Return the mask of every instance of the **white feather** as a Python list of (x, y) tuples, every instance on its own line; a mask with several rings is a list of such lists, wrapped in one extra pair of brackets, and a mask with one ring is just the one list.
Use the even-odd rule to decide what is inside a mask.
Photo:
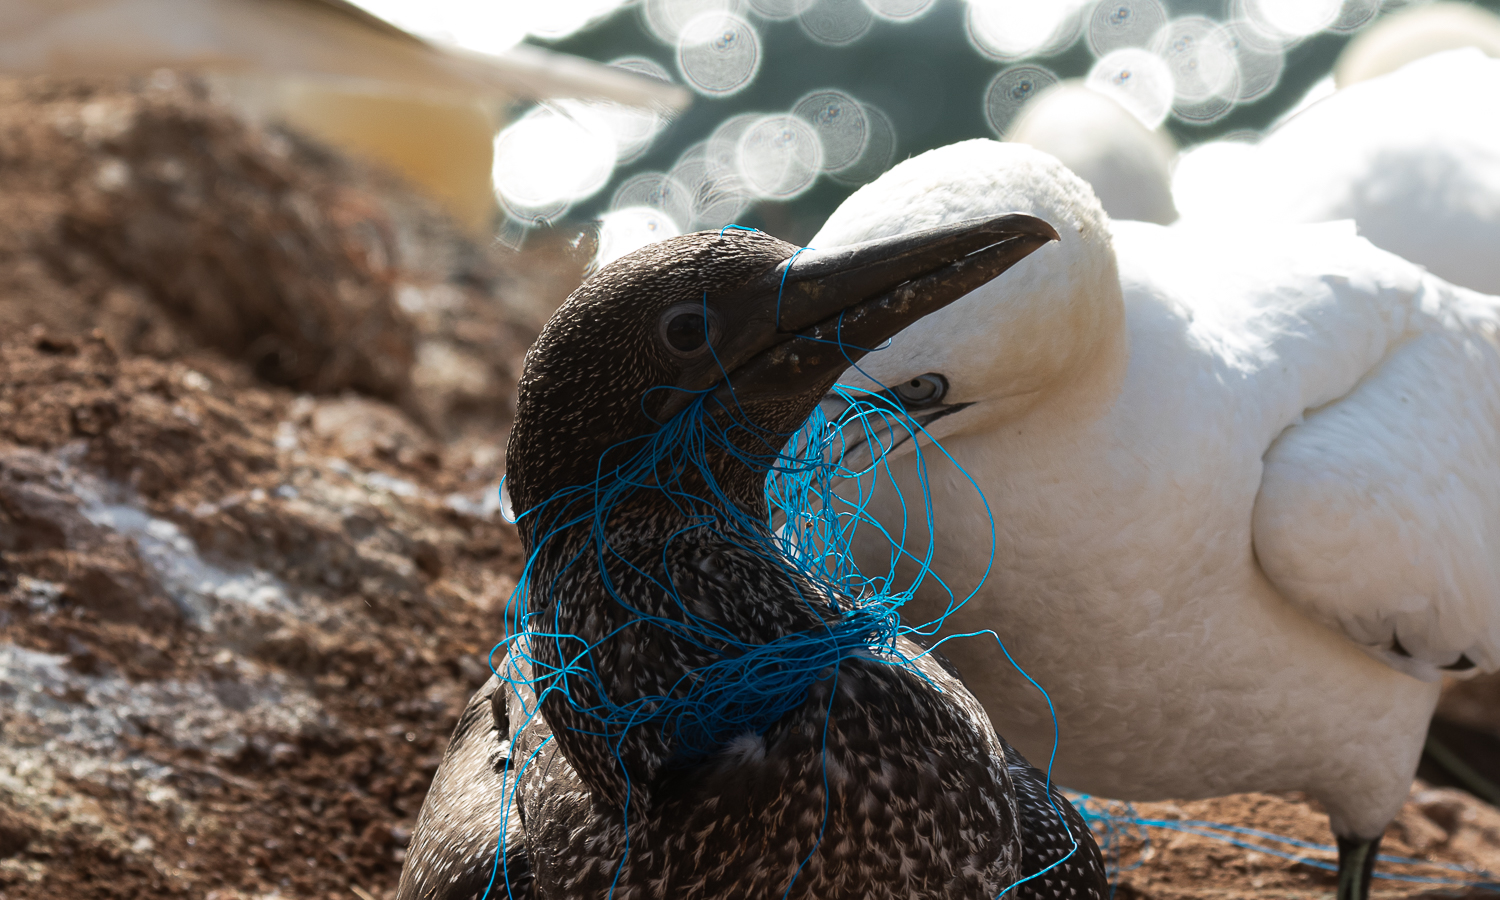
[[(993, 627), (1056, 703), (1061, 730), (1057, 772), (1063, 784), (1092, 793), (1129, 799), (1184, 798), (1253, 790), (1306, 790), (1326, 805), (1338, 834), (1378, 835), (1403, 802), (1437, 695), (1436, 669), (1466, 655), (1488, 669), (1500, 660), (1500, 301), (1451, 286), (1354, 235), (1350, 223), (1194, 228), (1108, 222), (1088, 188), (1053, 158), (1018, 145), (972, 140), (911, 159), (848, 199), (812, 243), (825, 247), (1000, 211), (1025, 211), (1051, 221), (1063, 237), (958, 302), (912, 326), (845, 376), (850, 385), (894, 384), (933, 371), (948, 377), (947, 402), (974, 405), (936, 421), (930, 430), (982, 489), (995, 514), (996, 556), (988, 581), (949, 625), (954, 634)], [(1047, 705), (990, 642), (970, 638), (944, 646), (1001, 731), (1031, 757), (1045, 757), (1053, 740)], [(960, 593), (977, 585), (990, 561), (990, 532), (983, 505), (963, 478), (928, 456), (939, 546), (936, 574)], [(909, 444), (891, 465), (909, 498), (918, 480)], [(940, 613), (948, 597), (920, 594), (910, 617), (923, 621)], [(869, 508), (894, 523), (900, 504), (886, 491)], [(858, 548), (866, 564), (885, 561), (879, 541)], [(1394, 634), (1413, 658), (1391, 652)]]

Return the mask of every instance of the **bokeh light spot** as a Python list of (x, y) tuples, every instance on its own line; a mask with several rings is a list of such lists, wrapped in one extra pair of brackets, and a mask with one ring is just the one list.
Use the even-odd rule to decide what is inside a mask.
[(643, 206), (618, 209), (603, 215), (600, 220), (597, 249), (594, 262), (596, 267), (602, 267), (625, 255), (652, 243), (682, 234), (681, 228), (668, 216), (659, 209)]
[(733, 221), (753, 200), (737, 172), (724, 166), (708, 152), (709, 142), (705, 141), (693, 145), (686, 150), (668, 174), (672, 180), (682, 185), (688, 191), (690, 214), (688, 230), (720, 227)]
[(1332, 25), (1338, 20), (1343, 0), (1244, 0), (1245, 13), (1250, 20), (1268, 33), (1277, 35), (1289, 41), (1306, 37)]
[(1058, 82), (1057, 75), (1044, 67), (1029, 64), (1012, 66), (1000, 72), (992, 79), (985, 93), (985, 115), (991, 127), (997, 135), (1003, 136), (1011, 121), (1022, 106), (1046, 88)]
[(835, 90), (821, 90), (806, 95), (794, 105), (792, 112), (812, 126), (822, 145), (823, 166), (829, 171), (837, 171), (855, 163), (863, 153), (868, 137), (868, 126), (862, 105), (848, 94)]
[(760, 63), (760, 41), (755, 29), (743, 19), (733, 14), (710, 12), (693, 19), (681, 32), (678, 49), (678, 64), (684, 80), (701, 93), (712, 96), (729, 96), (744, 88), (753, 80)]
[[(699, 17), (714, 14), (744, 16), (746, 3), (742, 0), (645, 0), (642, 7), (642, 15), (648, 31), (663, 44), (674, 47), (679, 44), (688, 25)], [(549, 2), (549, 0), (527, 0), (527, 2)]]
[(738, 170), (747, 188), (757, 196), (769, 199), (785, 200), (799, 195), (812, 185), (823, 166), (822, 145), (812, 126), (799, 117), (790, 115), (775, 115), (762, 118), (750, 126), (739, 139)]
[(894, 125), (887, 114), (871, 104), (861, 104), (867, 127), (867, 138), (862, 154), (853, 164), (829, 174), (834, 181), (849, 186), (857, 186), (875, 179), (894, 164), (897, 147), (897, 135)]
[(1034, 0), (968, 0), (966, 26), (971, 44), (983, 54), (999, 60), (1015, 60), (1030, 56), (1049, 55), (1063, 50), (1076, 39), (1081, 29), (1080, 5), (1074, 0), (1051, 0), (1045, 3)]
[(744, 89), (760, 68), (760, 37), (749, 23), (729, 13), (707, 11), (683, 27), (676, 51), (676, 63), (683, 79), (701, 94), (723, 98)]
[(642, 172), (627, 178), (616, 190), (611, 200), (610, 209), (622, 209), (634, 207), (647, 207), (658, 210), (674, 222), (683, 225), (691, 222), (693, 217), (692, 197), (689, 189), (665, 173), (659, 172)]
[(1236, 56), (1239, 75), (1239, 83), (1236, 99), (1241, 102), (1249, 102), (1267, 94), (1278, 84), (1285, 65), (1285, 51), (1278, 43), (1265, 41), (1258, 29), (1247, 20), (1237, 20), (1228, 24), (1226, 29)]
[(497, 196), (506, 207), (522, 219), (548, 219), (563, 212), (572, 203), (601, 190), (613, 172), (617, 150), (617, 142), (607, 120), (587, 104), (575, 103), (541, 106), (529, 112), (497, 135), (494, 148), (493, 182)]
[(814, 41), (830, 46), (844, 46), (852, 43), (864, 35), (872, 25), (874, 16), (862, 0), (816, 0), (798, 16), (798, 24), (802, 31)]
[(1124, 47), (1147, 47), (1168, 19), (1166, 10), (1158, 0), (1101, 0), (1090, 15), (1085, 36), (1093, 53), (1099, 58)]
[(901, 21), (913, 19), (923, 14), (932, 7), (934, 0), (864, 0), (865, 4), (876, 17), (892, 21)]
[(1151, 51), (1136, 47), (1125, 47), (1113, 51), (1098, 60), (1087, 75), (1085, 82), (1088, 87), (1113, 99), (1135, 116), (1149, 129), (1154, 129), (1161, 125), (1171, 110), (1174, 97), (1174, 87), (1172, 75), (1165, 61)]
[(788, 21), (795, 18), (810, 7), (815, 0), (749, 0), (750, 6), (758, 16), (769, 21)]
[(1153, 42), (1152, 50), (1162, 57), (1172, 74), (1175, 89), (1174, 114), (1186, 121), (1202, 123), (1213, 121), (1228, 113), (1233, 107), (1239, 91), (1239, 71), (1234, 41), (1226, 29), (1205, 17), (1191, 16), (1173, 20), (1159, 32)]
[(704, 143), (704, 152), (710, 165), (738, 179), (739, 152), (739, 143), (741, 138), (748, 129), (765, 117), (763, 112), (746, 112), (734, 115), (724, 120), (717, 126)]

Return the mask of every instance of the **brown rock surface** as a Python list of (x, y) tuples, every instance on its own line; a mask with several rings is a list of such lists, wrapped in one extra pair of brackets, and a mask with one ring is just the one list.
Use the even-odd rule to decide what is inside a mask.
[(31, 81), (0, 85), (0, 188), (7, 196), (7, 215), (0, 218), (0, 255), (11, 261), (3, 288), (6, 325), (21, 331), (33, 320), (60, 334), (101, 326), (121, 350), (169, 355), (200, 345), (248, 362), (262, 379), (298, 388), (323, 392), (351, 388), (393, 398), (407, 388), (414, 353), (411, 330), (393, 299), (393, 238), (380, 209), (315, 164), (313, 155), (286, 139), (255, 131), (173, 82), (163, 89), (136, 91)]
[[(233, 386), (184, 364), (117, 356), (101, 338), (69, 347), (38, 340), (0, 347), (0, 554), (0, 897), (37, 897), (240, 896), (346, 896), (349, 883), (386, 892), (399, 869), (400, 844), (467, 694), (487, 676), (485, 652), (502, 635), (494, 611), (507, 595), (519, 559), (514, 535), (444, 470), (415, 427), (390, 406), (369, 410), (348, 399), (311, 400), (273, 389)], [(342, 421), (334, 434), (321, 435), (308, 423)], [(415, 446), (384, 441), (392, 431)]]
[(252, 129), (212, 102), (199, 86), (162, 75), (141, 83), (0, 82), (0, 898), (355, 896), (354, 888), (382, 897), (394, 887), (406, 836), (462, 703), (487, 676), (486, 660), (519, 564), (513, 531), (493, 515), (516, 365), (535, 332), (535, 310), (560, 301), (582, 270), (580, 254), (564, 239), (532, 245), (543, 271), (523, 271), (511, 252), (471, 245), (406, 188), (285, 132)]

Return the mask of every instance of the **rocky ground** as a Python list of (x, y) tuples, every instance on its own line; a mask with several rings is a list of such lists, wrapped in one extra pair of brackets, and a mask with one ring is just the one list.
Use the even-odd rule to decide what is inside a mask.
[(545, 309), (576, 285), (585, 252), (546, 238), (530, 247), (524, 269), (508, 251), (472, 245), (403, 188), (287, 134), (252, 130), (216, 106), (199, 86), (161, 78), (139, 84), (0, 84), (0, 780), (0, 898), (384, 896), (394, 888), (408, 831), (460, 708), (487, 675), (486, 658), (519, 563), (513, 531), (494, 515), (517, 364)]
[[(1330, 868), (1336, 861), (1326, 817), (1316, 803), (1298, 794), (1244, 794), (1204, 801), (1125, 804), (1091, 801), (1086, 808), (1112, 818), (1095, 822), (1102, 846), (1117, 872), (1115, 897), (1125, 900), (1190, 900), (1194, 898), (1235, 897), (1282, 900), (1333, 896), (1337, 880)], [(1387, 877), (1374, 881), (1372, 898), (1494, 897), (1500, 886), (1478, 886), (1474, 883), (1500, 880), (1484, 872), (1500, 873), (1500, 811), (1460, 790), (1431, 787), (1418, 780), (1413, 786), (1409, 801), (1383, 838), (1381, 854), (1411, 860), (1381, 862), (1376, 872)], [(1309, 849), (1306, 845), (1321, 845), (1327, 850)], [(1243, 830), (1231, 834), (1223, 825)]]
[[(517, 363), (546, 310), (578, 282), (588, 245), (542, 237), (519, 255), (469, 243), (403, 187), (288, 134), (245, 127), (196, 85), (161, 76), (133, 84), (0, 83), (0, 898), (386, 898), (392, 894), (414, 818), (466, 695), (481, 683), (520, 561), (514, 533), (495, 513)], [(1175, 829), (1100, 823), (1121, 866), (1119, 897), (1326, 896), (1334, 884), (1315, 850), (1296, 862)], [(1500, 872), (1500, 812), (1456, 790), (1418, 785), (1386, 843), (1388, 853)], [(1250, 795), (1205, 802), (1137, 805), (1137, 819), (1230, 823), (1324, 844), (1327, 819), (1300, 797)], [(1450, 695), (1456, 719), (1500, 735), (1500, 688), (1480, 682)], [(1383, 881), (1379, 896), (1426, 897), (1440, 885)], [(1469, 878), (1431, 865), (1387, 868), (1426, 877)]]

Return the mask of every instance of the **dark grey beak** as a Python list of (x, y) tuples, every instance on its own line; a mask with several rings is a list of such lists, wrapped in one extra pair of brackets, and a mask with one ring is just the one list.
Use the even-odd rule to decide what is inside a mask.
[[(696, 393), (713, 388), (716, 397), (729, 404), (821, 394), (848, 366), (915, 321), (951, 303), (995, 277), (1059, 235), (1049, 223), (1029, 215), (1014, 213), (975, 219), (831, 250), (805, 250), (731, 296), (706, 299), (725, 323), (726, 338), (711, 367), (690, 375), (679, 387)], [(686, 407), (695, 394), (678, 392), (669, 397), (657, 417), (662, 421)]]

